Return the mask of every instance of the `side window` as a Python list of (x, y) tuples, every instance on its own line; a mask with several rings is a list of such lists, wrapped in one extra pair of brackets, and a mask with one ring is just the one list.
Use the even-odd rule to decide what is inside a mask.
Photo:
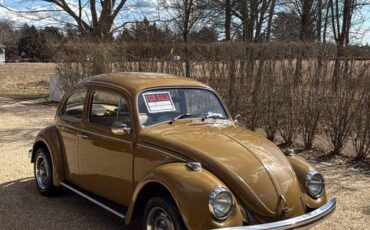
[(82, 117), (83, 112), (84, 108), (84, 104), (86, 95), (86, 91), (81, 91), (73, 94), (68, 98), (63, 107), (62, 114), (62, 115), (74, 118), (81, 119)]
[(97, 92), (93, 93), (89, 118), (89, 122), (93, 123), (106, 126), (110, 126), (116, 121), (124, 122), (130, 127), (131, 120), (130, 119), (127, 101), (123, 98), (115, 94), (105, 92), (101, 92), (97, 91)]

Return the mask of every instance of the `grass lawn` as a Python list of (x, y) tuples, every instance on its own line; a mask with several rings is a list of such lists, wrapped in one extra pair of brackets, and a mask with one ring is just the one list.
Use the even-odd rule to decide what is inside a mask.
[(49, 75), (56, 72), (56, 63), (7, 63), (5, 64), (0, 64), (0, 96), (4, 97), (19, 98), (25, 99), (30, 98), (48, 97), (48, 79)]

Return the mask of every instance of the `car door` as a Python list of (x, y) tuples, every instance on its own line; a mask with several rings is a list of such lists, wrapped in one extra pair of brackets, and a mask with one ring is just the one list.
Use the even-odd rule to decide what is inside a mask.
[[(88, 117), (85, 130), (82, 134), (79, 141), (79, 179), (81, 187), (105, 198), (124, 205), (128, 205), (131, 197), (132, 189), (133, 144), (135, 140), (132, 124), (132, 120), (129, 101), (126, 96), (116, 91), (106, 88), (98, 88), (90, 91), (89, 102)], [(119, 135), (112, 133), (112, 124), (117, 121), (125, 124), (132, 130), (128, 133)]]
[(65, 174), (66, 180), (78, 185), (78, 142), (80, 131), (84, 126), (84, 121), (83, 123), (84, 116), (85, 100), (87, 93), (87, 89), (77, 89), (69, 95), (63, 104), (59, 112), (59, 118), (56, 123), (58, 129), (60, 133), (64, 148)]

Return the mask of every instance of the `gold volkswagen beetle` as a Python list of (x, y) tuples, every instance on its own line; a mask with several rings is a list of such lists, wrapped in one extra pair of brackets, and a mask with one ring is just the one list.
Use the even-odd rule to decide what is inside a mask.
[(215, 92), (208, 86), (194, 80), (165, 74), (153, 73), (114, 73), (96, 76), (83, 81), (77, 85), (64, 96), (57, 110), (55, 124), (40, 131), (30, 152), (31, 161), (34, 165), (34, 172), (37, 189), (43, 195), (52, 195), (60, 186), (71, 190), (123, 219), (127, 226), (138, 220), (143, 229), (214, 229), (218, 228), (237, 229), (277, 229), (310, 228), (328, 217), (335, 210), (336, 199), (327, 200), (323, 176), (304, 160), (293, 154), (285, 154), (275, 145), (262, 136), (239, 126), (232, 119), (227, 109)]

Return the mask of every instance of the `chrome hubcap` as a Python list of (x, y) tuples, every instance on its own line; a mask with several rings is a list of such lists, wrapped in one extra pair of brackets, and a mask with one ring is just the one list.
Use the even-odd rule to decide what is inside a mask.
[(47, 185), (49, 178), (48, 171), (48, 167), (46, 159), (45, 160), (44, 156), (38, 156), (38, 157), (36, 160), (36, 172), (35, 174), (38, 185), (41, 189), (45, 189), (47, 186)]
[(170, 218), (168, 214), (163, 208), (159, 207), (155, 207), (150, 210), (150, 211), (147, 218), (147, 230), (174, 230), (174, 224)]

